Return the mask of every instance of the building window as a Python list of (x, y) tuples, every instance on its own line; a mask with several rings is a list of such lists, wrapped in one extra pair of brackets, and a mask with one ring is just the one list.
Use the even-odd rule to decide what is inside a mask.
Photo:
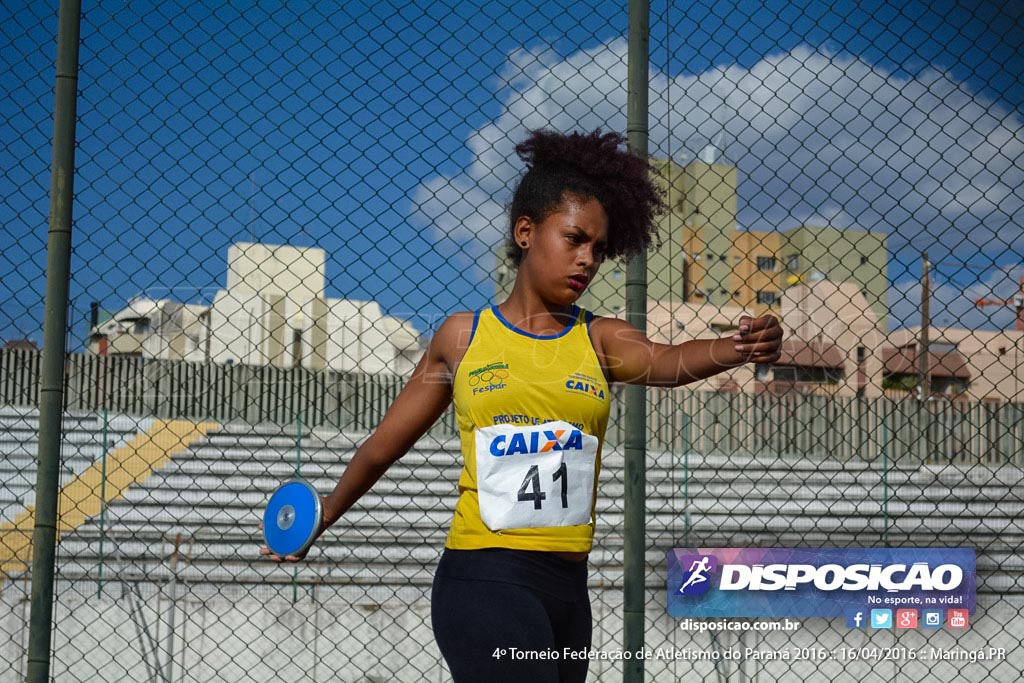
[(613, 278), (616, 279), (621, 279), (622, 275), (622, 271), (617, 269), (613, 271)]
[(707, 258), (709, 261), (713, 261), (714, 259), (714, 254), (710, 252), (707, 253)]
[(756, 260), (758, 270), (775, 272), (776, 268), (776, 257), (758, 256)]
[(778, 293), (770, 290), (757, 290), (757, 303), (771, 306), (776, 304), (778, 299)]
[(732, 295), (734, 298), (738, 298), (740, 296), (741, 290), (734, 290)]
[(723, 255), (720, 256), (720, 261), (723, 262), (727, 262), (728, 258), (728, 256), (723, 254)]
[(864, 362), (866, 355), (866, 351), (865, 347), (858, 346), (856, 352), (857, 364), (860, 364)]
[(734, 264), (739, 264), (741, 261), (742, 260), (740, 256), (734, 256)]
[(788, 270), (796, 272), (799, 268), (799, 255), (793, 255), (786, 257), (786, 267)]
[(860, 263), (861, 265), (866, 264), (869, 260), (867, 256), (862, 255), (860, 258)]
[(695, 262), (699, 262), (702, 258), (702, 254), (700, 253), (694, 253), (693, 252), (692, 257)]

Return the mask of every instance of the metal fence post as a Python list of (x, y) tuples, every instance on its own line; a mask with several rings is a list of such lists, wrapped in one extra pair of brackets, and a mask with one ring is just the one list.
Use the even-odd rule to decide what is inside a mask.
[[(645, 611), (645, 547), (646, 541), (645, 520), (647, 412), (646, 387), (642, 385), (631, 385), (626, 387), (626, 432), (624, 442), (625, 469), (624, 474), (624, 580), (623, 651), (634, 652), (644, 647)], [(630, 150), (645, 159), (648, 154), (648, 120), (649, 4), (648, 0), (629, 0), (627, 137)], [(628, 262), (626, 277), (626, 320), (646, 334), (647, 304), (647, 253), (640, 253)], [(634, 658), (624, 661), (623, 680), (628, 683), (638, 683), (644, 680), (644, 663), (642, 658)]]
[(53, 155), (51, 174), (44, 332), (40, 394), (39, 436), (35, 522), (33, 534), (32, 586), (29, 647), (26, 679), (31, 683), (45, 683), (49, 675), (59, 483), (60, 452), (64, 390), (64, 375), (74, 183), (76, 106), (80, 18), (80, 2), (76, 0), (60, 0), (57, 46)]
[(102, 411), (101, 478), (100, 503), (99, 534), (97, 589), (97, 599), (101, 599), (103, 576), (104, 547), (105, 533), (105, 523), (107, 504), (106, 499), (108, 432), (109, 421), (107, 408), (105, 406)]

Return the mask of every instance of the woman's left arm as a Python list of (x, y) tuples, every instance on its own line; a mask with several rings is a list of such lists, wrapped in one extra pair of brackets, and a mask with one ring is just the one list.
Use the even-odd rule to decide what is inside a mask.
[(755, 319), (748, 316), (741, 316), (738, 334), (714, 340), (690, 340), (677, 345), (669, 345), (653, 342), (636, 328), (624, 320), (613, 318), (601, 318), (592, 322), (592, 330), (598, 333), (611, 381), (652, 386), (675, 387), (712, 376), (728, 369), (748, 363), (774, 363), (781, 357), (783, 331), (778, 319), (769, 314)]

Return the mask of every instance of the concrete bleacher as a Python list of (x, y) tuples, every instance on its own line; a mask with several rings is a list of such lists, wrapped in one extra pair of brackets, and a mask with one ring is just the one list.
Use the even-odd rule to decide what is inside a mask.
[[(456, 501), (460, 457), (457, 440), (423, 439), (323, 538), (302, 564), (281, 566), (260, 557), (259, 519), (272, 490), (297, 472), (327, 494), (367, 434), (314, 429), (297, 438), (293, 427), (226, 423), (200, 437), (108, 504), (103, 525), (95, 515), (63, 534), (57, 548), (57, 612), (64, 615), (57, 629), (82, 631), (56, 647), (56, 662), (72, 672), (95, 666), (95, 674), (70, 676), (70, 680), (142, 680), (141, 646), (131, 638), (140, 623), (165, 620), (165, 604), (181, 604), (175, 627), (186, 646), (177, 665), (224, 667), (234, 638), (245, 654), (246, 669), (235, 676), (222, 667), (205, 680), (280, 680), (283, 670), (274, 666), (292, 632), (326, 609), (325, 639), (337, 660), (363, 673), (337, 676), (339, 680), (446, 680), (429, 630), (429, 587)], [(652, 452), (648, 453), (646, 540), (649, 647), (691, 645), (695, 636), (680, 632), (664, 611), (665, 552), (672, 547), (837, 547), (850, 546), (969, 547), (978, 551), (978, 608), (1000, 607), (1004, 612), (962, 637), (988, 645), (1011, 637), (1024, 609), (1024, 496), (1019, 468), (972, 466), (883, 467), (882, 461), (837, 461), (778, 457), (764, 453), (711, 454)], [(595, 621), (595, 647), (617, 647), (621, 637), (624, 463), (621, 451), (606, 452), (599, 487), (597, 534), (589, 563)], [(2, 496), (25, 478), (34, 486), (33, 428), (38, 432), (38, 415), (21, 414), (7, 441)], [(97, 416), (80, 415), (65, 420), (68, 478), (97, 462)], [(14, 672), (27, 636), (27, 607), (16, 607), (0, 623), (0, 635), (10, 634), (10, 644), (0, 647), (0, 672), (6, 662)], [(763, 637), (789, 645), (852, 644), (847, 634), (821, 619), (802, 632)], [(375, 638), (414, 643), (416, 655), (383, 657), (361, 665), (356, 659)], [(12, 606), (27, 605), (27, 569), (0, 583), (0, 597)], [(121, 445), (150, 423), (122, 416), (115, 419)], [(597, 680), (621, 680), (621, 675), (596, 662), (590, 669)], [(786, 680), (800, 672), (788, 664), (775, 676), (762, 669), (762, 680)], [(870, 681), (870, 663), (844, 672)], [(187, 641), (194, 629), (206, 629), (208, 640)], [(294, 646), (297, 663), (309, 653), (303, 644)], [(928, 671), (920, 680), (953, 680)], [(718, 672), (697, 666), (692, 671), (706, 677)], [(81, 642), (104, 642), (97, 653)], [(131, 591), (139, 592), (139, 605), (132, 607)], [(871, 634), (875, 645), (888, 634)], [(13, 494), (4, 504), (17, 507)], [(825, 669), (804, 672), (813, 678)]]
[[(35, 475), (39, 435), (38, 409), (1, 406), (0, 411), (0, 523), (13, 521), (15, 515), (35, 503), (36, 479)], [(61, 442), (61, 457), (60, 482), (63, 487), (74, 477), (99, 460), (104, 452), (104, 438), (108, 451), (123, 445), (140, 431), (145, 431), (152, 422), (152, 418), (139, 418), (122, 415), (109, 415), (106, 421), (106, 436), (104, 437), (104, 418), (100, 413), (73, 412), (64, 415), (62, 421), (65, 435)]]
[[(365, 435), (311, 429), (298, 444), (293, 429), (266, 425), (226, 424), (209, 434), (109, 505), (102, 531), (95, 516), (62, 538), (58, 550), (64, 580), (97, 578), (102, 534), (105, 578), (167, 577), (169, 546), (180, 533), (184, 543), (178, 577), (189, 582), (349, 582), (364, 574), (374, 582), (429, 583), (456, 500), (459, 457), (457, 440), (422, 439), (321, 541), (295, 573), (258, 557), (260, 513), (274, 487), (298, 473), (324, 494), (331, 490)], [(706, 547), (867, 546), (970, 547), (979, 550), (980, 591), (1024, 591), (1020, 576), (1024, 560), (1017, 552), (1024, 540), (1024, 491), (1010, 471), (991, 471), (979, 480), (979, 469), (960, 466), (880, 469), (880, 463), (819, 461), (802, 458), (774, 458), (766, 454), (690, 455), (685, 467), (680, 453), (648, 453), (646, 533), (651, 586), (662, 580), (665, 550), (689, 544)], [(614, 451), (606, 454), (601, 476), (597, 536), (591, 559), (592, 574), (603, 585), (621, 584), (623, 496), (623, 455)], [(96, 418), (78, 416), (67, 420), (67, 476), (98, 458)], [(28, 454), (6, 460), (2, 489), (7, 510), (28, 497), (34, 483)], [(21, 453), (31, 448), (31, 416), (22, 416), (5, 443), (10, 450), (18, 434), (26, 434)], [(135, 419), (122, 416), (112, 420), (119, 440), (128, 439)]]

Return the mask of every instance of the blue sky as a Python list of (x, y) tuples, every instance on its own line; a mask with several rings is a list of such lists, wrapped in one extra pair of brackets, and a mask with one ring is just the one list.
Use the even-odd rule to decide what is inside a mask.
[[(72, 296), (73, 349), (85, 334), (89, 300), (115, 310), (137, 293), (205, 304), (224, 283), (227, 246), (251, 239), (327, 250), (327, 296), (378, 300), (384, 309), (426, 330), (451, 311), (482, 306), (491, 299), (487, 253), (501, 237), (501, 210), (520, 169), (510, 149), (529, 127), (625, 129), (626, 3), (424, 3), (396, 8), (384, 3), (238, 3), (210, 9), (206, 3), (121, 1), (86, 5), (82, 36)], [(685, 162), (713, 139), (740, 171), (740, 229), (785, 229), (806, 222), (882, 230), (889, 233), (892, 327), (914, 323), (919, 250), (950, 263), (936, 269), (934, 310), (970, 326), (1008, 327), (1011, 311), (973, 308), (975, 296), (1009, 296), (1022, 269), (1024, 173), (1022, 12), (1011, 3), (653, 3), (651, 21), (651, 153)], [(29, 337), (41, 342), (57, 9), (18, 1), (2, 9), (3, 91), (0, 101), (0, 219), (2, 223), (0, 339)]]

